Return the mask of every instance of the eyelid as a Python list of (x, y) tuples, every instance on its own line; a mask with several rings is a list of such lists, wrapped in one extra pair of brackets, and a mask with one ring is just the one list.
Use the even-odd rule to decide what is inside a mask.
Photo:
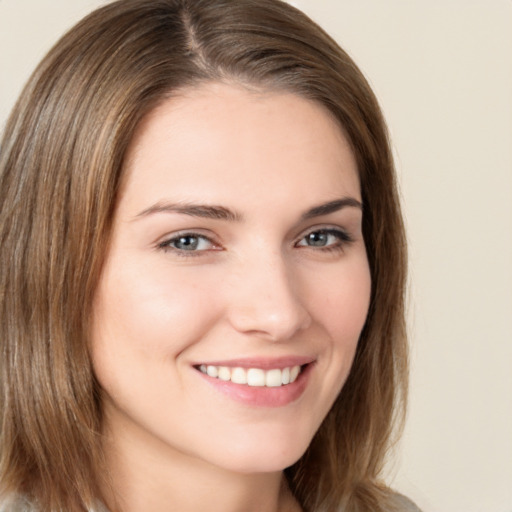
[[(217, 241), (215, 236), (203, 233), (200, 229), (185, 229), (167, 235), (155, 244), (155, 249), (173, 253), (181, 257), (191, 257), (200, 256), (213, 251), (220, 251), (224, 250), (221, 244)], [(318, 251), (324, 250), (325, 251), (342, 249), (345, 245), (355, 241), (348, 230), (339, 226), (327, 225), (320, 225), (311, 227), (301, 233), (294, 243), (294, 247), (306, 248)], [(337, 242), (325, 246), (299, 245), (306, 237), (313, 233), (325, 233), (337, 237)], [(190, 250), (173, 247), (172, 243), (184, 237), (195, 237), (207, 241), (210, 247), (203, 249), (192, 249)]]
[(350, 233), (348, 229), (338, 225), (328, 224), (321, 224), (319, 225), (315, 225), (308, 228), (304, 230), (299, 234), (298, 239), (299, 240), (311, 233), (318, 232), (325, 232), (338, 233), (345, 236), (350, 236)]
[[(327, 225), (322, 225), (318, 226), (314, 226), (303, 232), (298, 238), (294, 245), (297, 247), (302, 247), (311, 248), (317, 250), (326, 250), (338, 248), (354, 241), (353, 237), (348, 230), (339, 226)], [(304, 246), (297, 245), (309, 235), (314, 233), (325, 233), (337, 237), (338, 243), (325, 246), (318, 246), (318, 247), (303, 245)]]
[[(156, 248), (164, 251), (165, 252), (172, 252), (180, 256), (197, 256), (210, 251), (217, 251), (222, 250), (222, 246), (211, 236), (200, 232), (200, 230), (183, 230), (167, 235), (156, 244)], [(172, 247), (172, 243), (184, 237), (196, 237), (208, 241), (211, 247), (199, 250), (189, 250)]]

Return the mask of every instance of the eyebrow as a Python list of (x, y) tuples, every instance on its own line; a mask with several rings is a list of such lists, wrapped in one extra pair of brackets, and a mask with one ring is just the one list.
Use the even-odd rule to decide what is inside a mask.
[[(191, 203), (180, 203), (158, 202), (136, 215), (134, 220), (157, 213), (177, 213), (196, 217), (237, 222), (243, 221), (243, 215), (239, 213), (222, 206)], [(335, 200), (313, 207), (305, 212), (301, 216), (301, 220), (308, 220), (317, 217), (330, 214), (340, 210), (346, 207), (363, 208), (362, 203), (356, 199), (351, 197), (345, 197), (340, 199)]]
[(137, 215), (135, 219), (147, 216), (156, 213), (175, 213), (187, 215), (195, 217), (232, 221), (241, 221), (243, 216), (225, 207), (214, 205), (207, 205), (191, 203), (174, 203), (160, 202), (144, 210)]
[(302, 220), (308, 220), (317, 217), (330, 214), (338, 211), (346, 207), (350, 207), (357, 208), (362, 210), (363, 206), (361, 202), (356, 199), (352, 197), (345, 197), (340, 199), (339, 199), (328, 202), (314, 207), (305, 212), (301, 217)]

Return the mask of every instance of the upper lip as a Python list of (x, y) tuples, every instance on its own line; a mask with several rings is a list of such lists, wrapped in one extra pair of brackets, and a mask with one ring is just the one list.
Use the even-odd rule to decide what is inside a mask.
[(302, 366), (306, 364), (312, 363), (315, 359), (309, 356), (285, 356), (275, 358), (253, 357), (224, 360), (206, 361), (202, 361), (195, 364), (192, 366), (198, 366), (202, 365), (211, 366), (237, 367), (246, 368), (257, 368), (266, 370), (273, 369), (281, 369), (296, 366)]

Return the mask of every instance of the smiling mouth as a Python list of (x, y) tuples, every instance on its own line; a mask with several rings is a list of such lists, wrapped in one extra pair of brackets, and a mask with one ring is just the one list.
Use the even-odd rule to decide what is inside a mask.
[(260, 368), (249, 368), (206, 365), (203, 364), (195, 367), (204, 374), (222, 381), (253, 387), (281, 387), (295, 382), (300, 374), (307, 365), (297, 365), (288, 367), (265, 370)]

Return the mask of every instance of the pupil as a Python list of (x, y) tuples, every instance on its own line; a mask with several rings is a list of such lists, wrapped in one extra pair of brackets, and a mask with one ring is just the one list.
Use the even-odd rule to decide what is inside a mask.
[(182, 237), (181, 237), (177, 240), (176, 245), (178, 249), (191, 250), (196, 249), (198, 245), (198, 239), (197, 237), (189, 236), (184, 236)]
[(320, 232), (316, 232), (308, 235), (308, 241), (309, 245), (316, 246), (325, 246), (327, 241), (327, 234), (325, 233)]

